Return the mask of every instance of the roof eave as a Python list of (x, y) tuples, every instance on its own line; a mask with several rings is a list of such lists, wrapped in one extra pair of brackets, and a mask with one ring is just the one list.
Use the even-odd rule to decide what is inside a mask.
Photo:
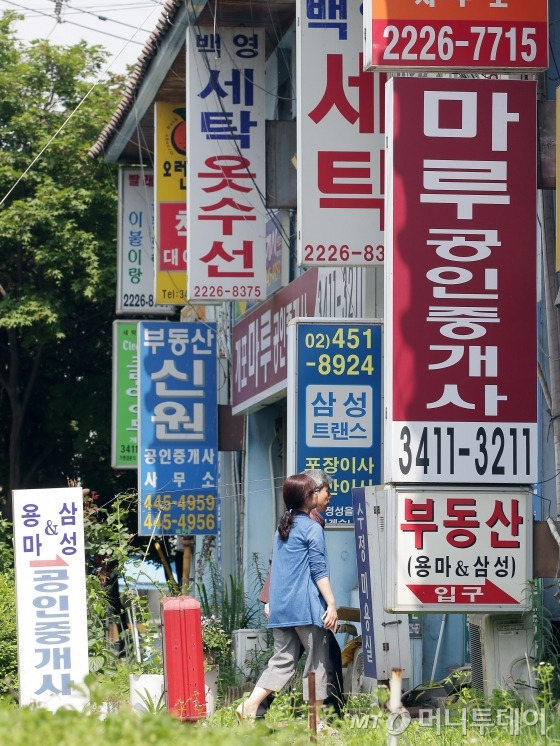
[(95, 158), (102, 154), (104, 162), (112, 164), (118, 163), (126, 146), (132, 138), (141, 121), (154, 99), (177, 55), (185, 44), (187, 27), (195, 23), (207, 5), (208, 0), (197, 2), (190, 0), (188, 8), (182, 6), (173, 20), (173, 24), (166, 34), (152, 58), (148, 69), (142, 77), (141, 82), (136, 92), (132, 91), (129, 96), (130, 105), (125, 113), (121, 114), (118, 109), (96, 143), (90, 150), (90, 157)]

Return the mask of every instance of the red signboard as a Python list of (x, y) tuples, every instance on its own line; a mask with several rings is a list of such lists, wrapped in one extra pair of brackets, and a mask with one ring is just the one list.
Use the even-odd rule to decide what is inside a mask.
[(158, 204), (160, 219), (159, 264), (160, 271), (182, 272), (186, 272), (187, 241), (186, 228), (186, 212), (185, 203), (162, 203)]
[(537, 479), (536, 324), (536, 83), (529, 81), (496, 81), (465, 79), (393, 78), (388, 85), (388, 198), (388, 236), (391, 247), (386, 276), (386, 402), (388, 407), (385, 482), (529, 483)]
[(368, 0), (364, 5), (365, 41), (365, 69), (386, 70), (466, 69), (473, 70), (542, 70), (548, 68), (548, 0), (457, 0)]

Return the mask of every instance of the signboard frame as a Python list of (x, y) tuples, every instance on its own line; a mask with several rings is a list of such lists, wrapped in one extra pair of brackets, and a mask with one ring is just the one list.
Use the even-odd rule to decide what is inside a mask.
[(138, 370), (137, 321), (130, 321), (118, 320), (113, 322), (112, 359), (112, 399), (111, 466), (116, 469), (136, 469), (138, 465), (138, 391), (137, 384)]
[(331, 503), (324, 514), (327, 528), (353, 528), (352, 488), (378, 484), (381, 480), (383, 428), (382, 417), (382, 387), (383, 321), (375, 319), (297, 318), (288, 323), (288, 368), (287, 413), (289, 440), (287, 455), (289, 474), (312, 469), (321, 469), (331, 476)]
[(90, 702), (85, 681), (89, 673), (83, 506), (83, 496), (81, 487), (13, 490), (13, 516), (17, 620), (19, 688), (20, 707), (31, 704), (43, 706), (53, 712), (62, 707), (81, 710)]
[(537, 390), (533, 356), (520, 354), (520, 339), (525, 350), (537, 349), (536, 214), (536, 85), (535, 81), (463, 79), (448, 78), (392, 78), (387, 85), (388, 143), (387, 193), (389, 202), (386, 237), (389, 250), (385, 278), (385, 397), (386, 415), (384, 481), (390, 483), (457, 483), (532, 484), (538, 476)]
[[(529, 490), (521, 488), (459, 487), (405, 485), (377, 490), (387, 499), (387, 595), (384, 608), (396, 612), (479, 613), (531, 610), (533, 603), (530, 581), (532, 574), (532, 548), (533, 536), (532, 519), (533, 497)], [(478, 554), (477, 543), (486, 554)], [(446, 546), (440, 537), (444, 531)]]
[(117, 287), (116, 310), (117, 315), (162, 315), (174, 313), (175, 308), (171, 306), (156, 305), (154, 284), (155, 280), (154, 203), (154, 172), (152, 168), (126, 166), (119, 169), (118, 244)]
[(526, 0), (471, 0), (467, 2), (455, 3), (430, 0), (420, 3), (413, 0), (367, 0), (364, 4), (364, 65), (366, 70), (394, 72), (470, 71), (520, 73), (537, 72), (548, 69), (548, 0), (537, 0), (529, 4)]
[(138, 532), (139, 536), (163, 535), (216, 534), (218, 529), (217, 507), (218, 503), (219, 475), (217, 426), (217, 331), (215, 322), (139, 322), (137, 335), (138, 355), (138, 400), (139, 422), (138, 475)]
[(194, 304), (209, 304), (230, 301), (258, 301), (266, 298), (266, 224), (268, 217), (265, 205), (265, 34), (262, 28), (189, 26), (187, 30), (187, 178), (189, 185), (187, 196), (187, 228), (189, 239), (187, 299)]
[(385, 74), (364, 72), (362, 45), (363, 23), (359, 0), (319, 4), (298, 0), (296, 6), (297, 24), (296, 28), (297, 60), (296, 77), (298, 109), (297, 124), (297, 265), (308, 267), (345, 266), (380, 266), (384, 264), (384, 224)]

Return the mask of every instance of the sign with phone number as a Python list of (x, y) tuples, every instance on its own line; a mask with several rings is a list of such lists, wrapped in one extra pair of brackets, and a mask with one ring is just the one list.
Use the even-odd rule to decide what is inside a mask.
[(170, 494), (146, 494), (143, 500), (142, 521), (143, 528), (150, 532), (155, 529), (156, 533), (173, 534), (192, 534), (213, 533), (217, 530), (216, 525), (216, 497), (211, 494), (182, 494), (173, 500)]
[(464, 423), (434, 422), (428, 423), (410, 422), (392, 429), (394, 460), (393, 480), (397, 482), (439, 482), (443, 481), (457, 483), (474, 481), (474, 474), (481, 482), (496, 483), (529, 483), (537, 472), (536, 425), (509, 423)]
[(352, 488), (378, 484), (381, 478), (381, 368), (382, 326), (380, 321), (325, 319), (294, 319), (288, 326), (288, 430), (294, 434), (291, 473), (320, 468), (331, 476), (332, 501), (324, 515), (327, 526), (352, 526), (354, 522), (352, 502)]
[(432, 0), (419, 4), (413, 0), (394, 0), (390, 5), (384, 0), (371, 0), (364, 5), (366, 70), (424, 70), (428, 69), (541, 70), (548, 68), (548, 29), (546, 0), (539, 0), (530, 3), (525, 0), (473, 0), (457, 3), (445, 3), (440, 0)]
[(218, 520), (217, 502), (218, 478), (216, 353), (216, 323), (145, 321), (139, 323), (137, 332), (139, 440), (138, 449), (139, 535), (197, 534), (216, 533)]

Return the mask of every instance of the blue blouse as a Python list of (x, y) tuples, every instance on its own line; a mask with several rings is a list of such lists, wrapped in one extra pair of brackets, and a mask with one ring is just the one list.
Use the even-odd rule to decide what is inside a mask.
[(304, 513), (299, 513), (294, 516), (294, 522), (287, 540), (283, 542), (276, 531), (275, 537), (270, 579), (268, 628), (283, 628), (313, 624), (323, 628), (322, 616), (326, 608), (326, 604), (316, 584), (321, 578), (329, 576), (329, 572), (324, 533), (322, 526)]

